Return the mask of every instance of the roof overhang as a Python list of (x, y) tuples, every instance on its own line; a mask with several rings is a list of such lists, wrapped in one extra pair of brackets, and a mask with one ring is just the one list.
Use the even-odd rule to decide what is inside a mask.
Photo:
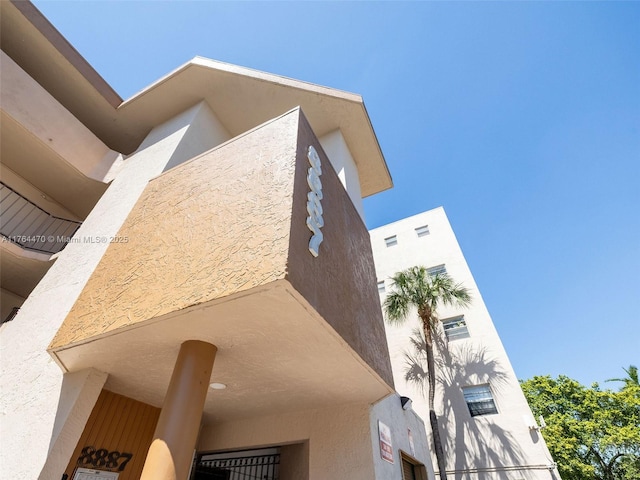
[(232, 136), (238, 135), (297, 106), (301, 107), (318, 137), (340, 128), (358, 169), (363, 197), (391, 188), (392, 180), (362, 99), (358, 95), (229, 64), (196, 57), (124, 102), (31, 3), (2, 1), (2, 49), (111, 148), (125, 154), (133, 152), (152, 128), (205, 99)]

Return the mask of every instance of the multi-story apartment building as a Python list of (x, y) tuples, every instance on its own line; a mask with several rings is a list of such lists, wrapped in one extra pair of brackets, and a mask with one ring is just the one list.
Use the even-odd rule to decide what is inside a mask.
[(145, 479), (396, 480), (433, 478), (423, 422), (395, 392), (369, 238), (362, 216), (362, 198), (391, 187), (391, 178), (360, 96), (197, 57), (128, 99), (123, 101), (30, 2), (4, 0), (1, 4), (1, 105), (2, 109), (1, 260), (2, 281), (0, 463), (3, 479)]
[[(435, 273), (444, 271), (470, 291), (473, 303), (467, 308), (443, 307), (438, 312), (441, 321), (435, 341), (437, 377), (436, 394), (436, 407), (446, 459), (446, 470), (454, 479), (528, 479), (559, 479), (557, 471), (522, 392), (507, 355), (443, 209), (438, 208), (374, 229), (370, 232), (381, 302), (393, 287), (390, 277), (397, 272), (420, 264)], [(398, 392), (412, 399), (414, 409), (424, 419), (429, 419), (426, 392), (413, 382), (406, 382), (407, 354), (414, 354), (409, 340), (419, 323), (416, 315), (402, 325), (386, 326), (394, 379)]]

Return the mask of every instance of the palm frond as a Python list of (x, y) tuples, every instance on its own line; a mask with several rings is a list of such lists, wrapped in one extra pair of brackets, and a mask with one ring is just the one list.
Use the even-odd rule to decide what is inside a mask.
[(423, 330), (419, 328), (414, 328), (410, 337), (409, 336), (409, 341), (413, 350), (417, 353), (421, 353), (423, 354), (426, 350), (426, 342), (423, 335)]
[(626, 384), (623, 389), (633, 385), (640, 385), (639, 380), (638, 372), (638, 368), (634, 365), (630, 365), (628, 369), (623, 367), (624, 372), (628, 375), (624, 378), (613, 378), (605, 380), (605, 382), (622, 382)]
[(414, 266), (402, 271), (398, 272), (391, 277), (391, 290), (384, 302), (385, 317), (390, 324), (399, 324), (405, 321), (412, 307), (416, 308), (423, 319), (434, 323), (437, 319), (436, 310), (441, 306), (467, 307), (471, 301), (470, 291), (461, 284), (456, 282), (446, 273), (439, 273), (435, 275), (430, 275), (428, 269), (422, 266)]
[(415, 385), (423, 392), (428, 385), (428, 371), (424, 366), (424, 362), (419, 356), (405, 353), (405, 380), (409, 383)]
[(384, 302), (383, 306), (385, 317), (388, 323), (393, 324), (402, 324), (407, 319), (411, 305), (407, 297), (399, 292), (390, 292)]

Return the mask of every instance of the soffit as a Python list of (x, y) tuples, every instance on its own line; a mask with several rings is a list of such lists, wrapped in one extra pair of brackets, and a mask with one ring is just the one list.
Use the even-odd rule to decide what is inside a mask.
[(214, 344), (219, 347), (210, 381), (224, 383), (228, 387), (221, 391), (209, 390), (203, 413), (206, 421), (226, 421), (348, 403), (372, 403), (393, 391), (310, 306), (286, 281), (277, 281), (265, 286), (148, 321), (144, 324), (52, 352), (55, 358), (70, 372), (94, 367), (110, 375), (105, 388), (155, 406), (162, 405), (181, 342), (199, 339)]
[(2, 288), (12, 292), (26, 299), (31, 292), (44, 276), (53, 263), (52, 257), (46, 254), (24, 250), (19, 246), (7, 241), (0, 242), (0, 284)]
[[(107, 185), (89, 178), (82, 174), (54, 151), (25, 129), (2, 111), (0, 124), (1, 128), (0, 156), (2, 165), (7, 167), (47, 195), (75, 214), (80, 219), (84, 219), (95, 205), (106, 189)], [(38, 203), (38, 198), (30, 198), (31, 202)]]

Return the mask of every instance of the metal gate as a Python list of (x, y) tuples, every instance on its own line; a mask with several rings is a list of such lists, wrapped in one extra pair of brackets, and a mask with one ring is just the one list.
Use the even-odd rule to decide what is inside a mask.
[(195, 466), (193, 480), (279, 480), (280, 451), (277, 447), (263, 450), (254, 450), (237, 452), (202, 454), (198, 455)]

